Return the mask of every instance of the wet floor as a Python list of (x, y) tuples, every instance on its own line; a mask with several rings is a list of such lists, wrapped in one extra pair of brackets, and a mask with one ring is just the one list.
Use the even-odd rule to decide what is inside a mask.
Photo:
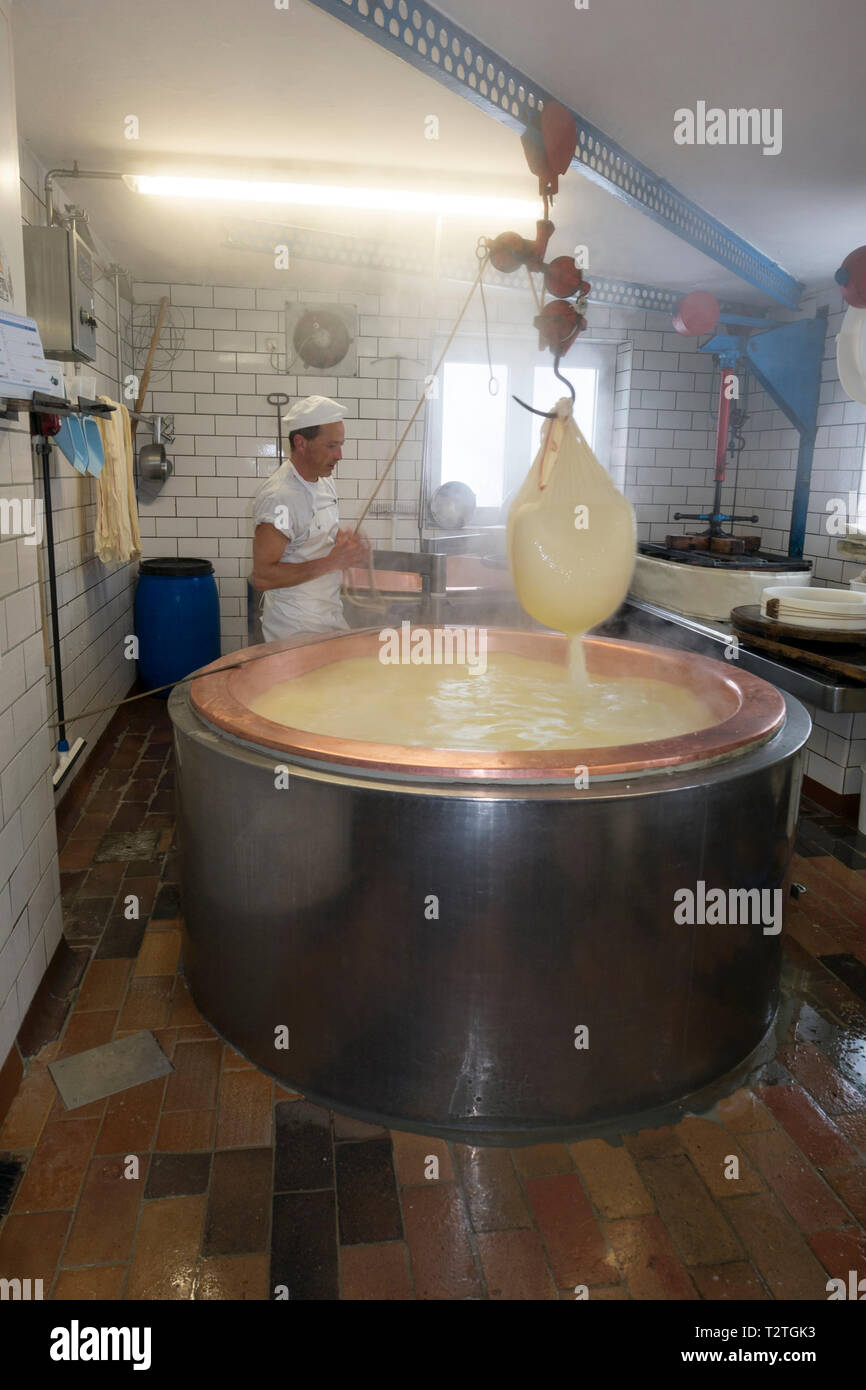
[[(46, 1296), (58, 1299), (270, 1299), (284, 1289), (292, 1299), (573, 1299), (578, 1288), (596, 1300), (827, 1300), (827, 1279), (866, 1274), (866, 838), (809, 801), (803, 805), (793, 876), (807, 891), (788, 907), (782, 1004), (769, 1055), (738, 1089), (701, 1114), (677, 1113), (637, 1130), (518, 1148), (484, 1148), (372, 1126), (329, 1112), (284, 1089), (223, 1043), (199, 1016), (178, 970), (181, 928), (174, 835), (171, 729), (163, 703), (149, 699), (118, 716), (86, 793), (77, 783), (62, 807), (59, 829), (68, 960), (42, 993), (42, 1012), (27, 1021), (27, 1071), (0, 1131), (0, 1277), (42, 1278)], [(149, 1029), (174, 1065), (172, 1073), (76, 1110), (63, 1109), (47, 1063)], [(142, 918), (127, 920), (123, 903), (132, 893), (140, 899)], [(139, 1180), (122, 1178), (130, 1154), (138, 1158)]]

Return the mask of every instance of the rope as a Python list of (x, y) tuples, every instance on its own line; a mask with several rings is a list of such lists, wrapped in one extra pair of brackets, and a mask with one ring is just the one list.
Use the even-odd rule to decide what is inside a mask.
[[(358, 608), (375, 610), (380, 613), (386, 611), (389, 602), (417, 602), (417, 595), (392, 596), (391, 600), (385, 600), (375, 584), (372, 550), (368, 558), (370, 589), (369, 597), (357, 593), (349, 582), (344, 583), (344, 596)], [(353, 529), (353, 533), (357, 534), (370, 508), (387, 477), (427, 397), (427, 385), (420, 396), (400, 438), (387, 463), (383, 473), (369, 497), (358, 520)], [(436, 377), (449, 350), (476, 290), (481, 287), (484, 271), (489, 259), (489, 251), (485, 249), (479, 256), (480, 264), (478, 274), (461, 308), (431, 376)]]
[[(92, 709), (66, 717), (64, 722), (66, 725), (116, 709), (124, 705), (153, 696), (165, 690), (170, 690), (199, 678), (207, 678), (200, 669), (177, 680), (117, 701), (105, 706)], [(207, 674), (218, 674), (225, 670), (239, 669), (274, 655), (271, 650), (255, 656), (250, 656), (245, 659), (221, 665), (218, 670)], [(342, 630), (336, 629), (298, 646), (315, 645), (330, 639), (340, 634)], [(52, 729), (62, 727), (58, 721), (50, 721), (47, 726)]]
[(498, 395), (499, 385), (494, 375), (490, 343), (489, 320), (486, 298), (484, 292), (483, 281), (479, 278), (478, 285), (482, 306), (489, 377), (488, 378), (488, 391), (491, 396)]
[(524, 262), (530, 287), (534, 298), (538, 314), (541, 315), (542, 307), (528, 264)]
[[(422, 406), (426, 399), (427, 391), (425, 387), (387, 464), (385, 470), (367, 501), (361, 515), (354, 528), (354, 533), (357, 533), (378, 493), (389, 474), (400, 450), (404, 444)], [(486, 251), (481, 261), (478, 274), (460, 311), (432, 374), (434, 378), (438, 373), (477, 288), (480, 284), (490, 255)]]

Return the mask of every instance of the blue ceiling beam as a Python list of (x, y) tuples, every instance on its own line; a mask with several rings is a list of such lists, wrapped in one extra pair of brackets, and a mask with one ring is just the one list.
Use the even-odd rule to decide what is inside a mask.
[[(308, 0), (312, 4), (346, 24), (509, 127), (522, 133), (532, 113), (557, 98), (423, 0)], [(662, 179), (570, 107), (578, 129), (578, 147), (572, 166), (579, 168), (584, 175), (787, 308), (797, 308), (806, 288), (786, 271)]]

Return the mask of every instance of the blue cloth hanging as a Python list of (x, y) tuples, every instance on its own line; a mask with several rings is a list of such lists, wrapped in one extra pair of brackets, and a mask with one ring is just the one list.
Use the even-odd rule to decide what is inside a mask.
[(81, 420), (76, 414), (62, 417), (60, 430), (56, 437), (55, 442), (68, 461), (80, 472), (85, 475), (88, 471), (89, 459), (89, 453)]
[(82, 420), (84, 437), (88, 456), (88, 463), (87, 470), (93, 477), (99, 477), (105, 462), (103, 445), (97, 422), (93, 417), (85, 416)]

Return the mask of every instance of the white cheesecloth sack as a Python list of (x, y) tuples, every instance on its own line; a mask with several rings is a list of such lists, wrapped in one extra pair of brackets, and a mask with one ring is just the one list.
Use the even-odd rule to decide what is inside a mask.
[(633, 509), (593, 454), (573, 419), (571, 398), (565, 397), (556, 404), (556, 416), (544, 423), (538, 454), (508, 513), (506, 538), (510, 572), (521, 605), (537, 622), (570, 635), (586, 631), (614, 612), (626, 595), (635, 562), (636, 533)]

